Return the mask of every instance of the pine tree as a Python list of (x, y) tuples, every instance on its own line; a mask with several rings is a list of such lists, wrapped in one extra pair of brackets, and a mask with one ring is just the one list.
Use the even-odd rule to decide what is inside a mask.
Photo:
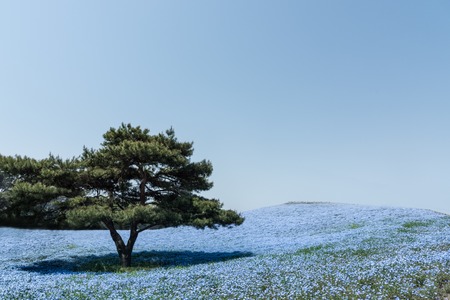
[[(28, 225), (33, 227), (82, 228), (95, 228), (101, 226), (108, 229), (120, 258), (121, 265), (127, 267), (131, 265), (131, 257), (134, 245), (139, 234), (145, 230), (185, 225), (198, 228), (239, 225), (243, 222), (243, 218), (235, 211), (222, 209), (222, 203), (216, 199), (207, 199), (198, 193), (211, 189), (212, 183), (208, 179), (213, 170), (211, 162), (204, 160), (192, 163), (193, 143), (177, 141), (173, 128), (157, 135), (151, 135), (148, 129), (122, 124), (118, 129), (112, 128), (103, 135), (104, 140), (99, 149), (84, 149), (81, 157), (65, 160), (51, 155), (46, 159), (40, 161), (24, 157), (0, 157), (0, 170), (12, 179), (12, 185), (2, 193), (6, 196), (8, 207), (1, 216), (2, 222), (11, 225)], [(129, 229), (129, 236), (126, 244), (117, 229)]]

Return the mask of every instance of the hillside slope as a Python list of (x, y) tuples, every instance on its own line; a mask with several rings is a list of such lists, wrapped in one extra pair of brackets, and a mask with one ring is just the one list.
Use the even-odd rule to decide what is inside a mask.
[(114, 248), (107, 231), (49, 231), (0, 228), (1, 245), (0, 252), (0, 299), (22, 298), (45, 299), (80, 299), (84, 297), (107, 299), (269, 299), (384, 299), (388, 298), (413, 299), (440, 299), (450, 287), (450, 216), (426, 210), (378, 207), (326, 203), (304, 204), (299, 203), (263, 208), (243, 213), (246, 219), (243, 225), (231, 229), (199, 230), (183, 227), (144, 232), (137, 241), (135, 252), (135, 263), (148, 266), (146, 270), (129, 273), (86, 272), (86, 267), (116, 260)]

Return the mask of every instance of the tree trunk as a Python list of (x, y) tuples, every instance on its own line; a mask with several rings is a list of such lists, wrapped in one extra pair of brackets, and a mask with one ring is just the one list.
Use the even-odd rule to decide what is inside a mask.
[(110, 220), (104, 220), (103, 222), (110, 232), (110, 234), (116, 246), (117, 251), (119, 256), (121, 266), (126, 268), (131, 266), (132, 251), (136, 240), (138, 236), (137, 225), (133, 223), (130, 230), (130, 236), (126, 245), (125, 244), (122, 238), (115, 228), (114, 223)]
[(120, 259), (121, 267), (128, 268), (126, 267), (131, 267), (131, 252), (129, 253), (119, 252), (118, 250)]
[(137, 225), (138, 224), (132, 223), (130, 231), (130, 235), (126, 246), (126, 252), (121, 254), (121, 261), (122, 267), (130, 267), (131, 265), (131, 257), (135, 242), (138, 236)]
[(139, 186), (140, 192), (139, 191), (140, 197), (140, 203), (141, 205), (145, 205), (146, 199), (146, 195), (145, 190), (146, 192), (146, 187), (147, 181), (146, 174), (142, 169), (142, 174), (143, 178), (140, 183), (140, 188)]

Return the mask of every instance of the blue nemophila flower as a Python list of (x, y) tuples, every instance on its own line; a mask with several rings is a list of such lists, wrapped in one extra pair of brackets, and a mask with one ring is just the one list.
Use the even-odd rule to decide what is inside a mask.
[[(450, 266), (450, 217), (425, 210), (333, 204), (293, 204), (266, 208), (245, 212), (246, 223), (233, 229), (197, 230), (186, 227), (162, 229), (143, 233), (135, 246), (136, 260), (154, 266), (145, 270), (121, 273), (102, 271), (101, 262), (110, 263), (117, 259), (107, 231), (53, 231), (0, 228), (1, 245), (0, 250), (0, 299), (243, 299), (276, 298), (285, 299), (316, 299), (345, 298), (360, 299), (413, 298), (432, 299), (437, 297), (439, 288), (436, 278)], [(96, 272), (86, 272), (82, 266), (98, 264)]]

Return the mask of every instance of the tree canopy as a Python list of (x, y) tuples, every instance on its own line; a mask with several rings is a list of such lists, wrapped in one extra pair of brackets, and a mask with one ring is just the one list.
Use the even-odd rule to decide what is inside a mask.
[(1, 213), (0, 225), (24, 227), (51, 228), (60, 228), (67, 227), (65, 220), (65, 211), (64, 204), (69, 197), (81, 195), (82, 190), (78, 178), (80, 170), (79, 165), (80, 161), (76, 159), (66, 160), (50, 155), (47, 159), (38, 160), (26, 157), (18, 156), (13, 157), (0, 155), (0, 170), (3, 175), (3, 189), (0, 196), (3, 200), (4, 204), (0, 209)]
[[(45, 159), (40, 160), (19, 156), (0, 156), (0, 225), (45, 228), (75, 228), (80, 229), (104, 227), (108, 229), (115, 244), (123, 266), (130, 266), (133, 247), (139, 233), (145, 230), (184, 225), (198, 228), (239, 225), (243, 222), (243, 218), (235, 211), (222, 209), (222, 204), (219, 200), (202, 197), (200, 193), (213, 187), (209, 179), (213, 169), (211, 162), (204, 160), (197, 162), (190, 161), (193, 154), (193, 142), (178, 142), (173, 129), (152, 136), (149, 130), (123, 123), (119, 128), (111, 128), (103, 136), (104, 140), (99, 149), (84, 148), (80, 157), (65, 160), (57, 156), (50, 155)], [(131, 234), (126, 244), (117, 229), (128, 229)]]

